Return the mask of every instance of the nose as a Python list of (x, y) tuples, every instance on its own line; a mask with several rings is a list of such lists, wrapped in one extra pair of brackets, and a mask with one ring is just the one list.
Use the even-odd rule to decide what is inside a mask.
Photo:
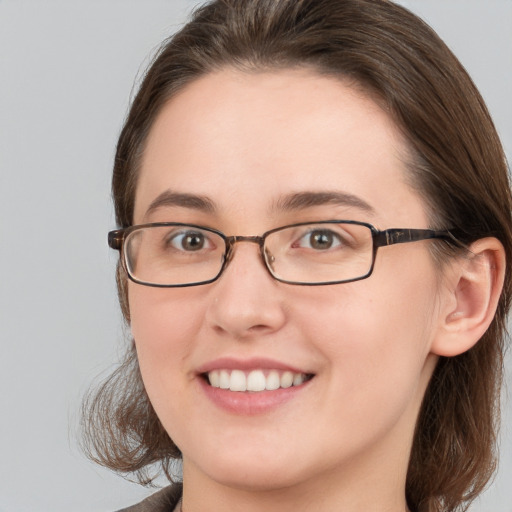
[(259, 335), (265, 335), (279, 330), (286, 322), (282, 284), (273, 279), (265, 267), (257, 243), (242, 243), (234, 244), (228, 266), (218, 280), (212, 284), (211, 300), (206, 315), (207, 322), (218, 334), (227, 335), (240, 340)]

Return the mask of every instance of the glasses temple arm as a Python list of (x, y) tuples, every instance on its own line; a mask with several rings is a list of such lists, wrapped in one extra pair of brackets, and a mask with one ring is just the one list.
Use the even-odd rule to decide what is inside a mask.
[(117, 250), (121, 250), (123, 241), (124, 239), (124, 231), (125, 230), (121, 229), (120, 230), (116, 230), (108, 232), (108, 244), (110, 248)]
[(373, 239), (375, 247), (384, 246), (417, 241), (431, 239), (442, 239), (451, 241), (459, 245), (462, 245), (460, 241), (448, 230), (443, 231), (423, 229), (407, 229), (394, 228), (374, 233)]

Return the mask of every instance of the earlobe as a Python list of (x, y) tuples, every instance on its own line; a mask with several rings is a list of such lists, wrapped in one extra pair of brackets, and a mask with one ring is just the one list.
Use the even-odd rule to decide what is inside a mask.
[(503, 286), (505, 271), (505, 252), (501, 243), (496, 238), (484, 238), (475, 242), (469, 247), (469, 251), (455, 260), (447, 277), (449, 281), (446, 293), (450, 295), (444, 302), (446, 308), (441, 312), (439, 329), (431, 347), (431, 352), (437, 355), (448, 357), (458, 355), (468, 350), (478, 342), (489, 326), (495, 314)]

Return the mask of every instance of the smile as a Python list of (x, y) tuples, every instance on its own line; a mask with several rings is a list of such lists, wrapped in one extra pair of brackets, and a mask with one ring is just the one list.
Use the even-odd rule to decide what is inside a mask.
[(289, 371), (255, 369), (251, 371), (221, 369), (207, 372), (206, 377), (209, 383), (213, 387), (238, 392), (255, 392), (270, 391), (289, 388), (293, 386), (299, 386), (313, 377), (311, 375)]

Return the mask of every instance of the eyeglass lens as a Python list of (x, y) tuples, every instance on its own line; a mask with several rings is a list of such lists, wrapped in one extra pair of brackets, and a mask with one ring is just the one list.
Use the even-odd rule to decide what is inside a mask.
[[(333, 222), (290, 226), (278, 229), (264, 235), (263, 258), (268, 269), (275, 278), (286, 282), (307, 284), (339, 282), (356, 279), (367, 275), (371, 270), (373, 258), (372, 232), (368, 226), (357, 224)], [(162, 286), (180, 286), (201, 283), (214, 280), (223, 268), (226, 252), (226, 243), (224, 238), (216, 232), (192, 226), (169, 226), (143, 226), (128, 233), (124, 243), (124, 253), (126, 268), (132, 278), (139, 282)]]

